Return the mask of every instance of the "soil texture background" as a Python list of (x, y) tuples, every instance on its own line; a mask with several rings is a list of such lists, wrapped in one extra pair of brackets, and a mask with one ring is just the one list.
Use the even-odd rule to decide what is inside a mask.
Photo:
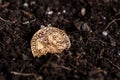
[[(0, 80), (120, 80), (120, 0), (0, 0)], [(30, 46), (30, 42), (33, 35), (36, 31), (45, 26), (53, 26), (61, 29), (65, 31), (68, 35), (71, 41), (72, 46), (69, 50), (65, 50), (60, 54), (53, 54), (49, 53), (45, 56), (41, 56), (40, 58), (33, 57)]]

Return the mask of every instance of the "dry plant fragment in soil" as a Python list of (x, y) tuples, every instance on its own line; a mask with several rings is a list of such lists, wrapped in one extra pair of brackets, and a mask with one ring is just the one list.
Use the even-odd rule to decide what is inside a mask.
[(33, 73), (23, 73), (12, 71), (11, 70), (11, 74), (13, 74), (19, 76), (32, 76), (36, 79), (34, 80), (43, 80), (42, 77), (43, 76), (37, 76), (37, 74)]
[(34, 57), (39, 57), (43, 55), (46, 55), (48, 53), (60, 53), (65, 49), (69, 49), (71, 45), (70, 40), (66, 33), (62, 30), (54, 27), (45, 27), (41, 29), (36, 32), (33, 36), (31, 42), (31, 47), (32, 53)]

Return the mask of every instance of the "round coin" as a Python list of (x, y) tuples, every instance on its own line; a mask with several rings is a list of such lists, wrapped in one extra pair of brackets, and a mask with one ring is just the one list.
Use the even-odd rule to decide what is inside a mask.
[(63, 50), (68, 49), (69, 49), (71, 45), (70, 40), (66, 33), (64, 33), (66, 32), (62, 30), (54, 27), (45, 27), (41, 29), (36, 32), (33, 36), (31, 40), (31, 47), (32, 53), (34, 57), (41, 57), (39, 56), (46, 55), (48, 53), (61, 53)]

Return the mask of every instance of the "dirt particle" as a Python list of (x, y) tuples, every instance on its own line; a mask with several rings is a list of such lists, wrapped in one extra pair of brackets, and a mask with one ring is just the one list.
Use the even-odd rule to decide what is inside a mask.
[(82, 28), (83, 31), (90, 31), (91, 30), (89, 25), (87, 23), (83, 23)]

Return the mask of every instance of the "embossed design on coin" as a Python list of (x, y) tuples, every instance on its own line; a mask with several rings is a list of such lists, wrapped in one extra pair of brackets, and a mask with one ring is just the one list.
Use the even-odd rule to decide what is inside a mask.
[(71, 45), (70, 40), (66, 33), (62, 30), (54, 27), (45, 27), (41, 29), (36, 32), (33, 36), (31, 42), (31, 47), (32, 53), (34, 57), (39, 57), (43, 55), (46, 55), (48, 53), (60, 53), (65, 49), (69, 49)]

